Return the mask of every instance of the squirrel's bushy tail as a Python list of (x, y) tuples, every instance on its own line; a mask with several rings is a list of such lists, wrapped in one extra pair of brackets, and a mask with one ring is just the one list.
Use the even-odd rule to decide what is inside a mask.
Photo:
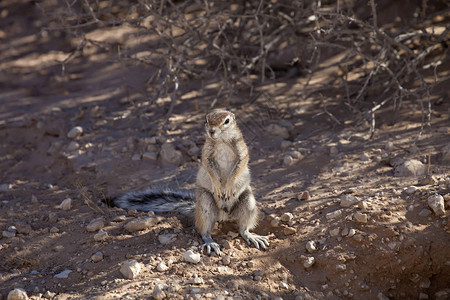
[(135, 191), (127, 192), (119, 196), (111, 198), (106, 201), (108, 205), (129, 209), (135, 209), (139, 211), (152, 211), (156, 213), (169, 212), (178, 212), (187, 216), (194, 216), (195, 200), (195, 196), (193, 191), (183, 190), (176, 191), (168, 189), (148, 189), (141, 191)]

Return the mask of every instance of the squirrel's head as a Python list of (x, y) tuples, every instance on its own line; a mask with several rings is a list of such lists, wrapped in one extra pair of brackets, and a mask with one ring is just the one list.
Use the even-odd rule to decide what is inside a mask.
[(237, 132), (235, 116), (233, 113), (223, 109), (215, 109), (206, 115), (205, 129), (206, 129), (207, 136), (214, 140), (219, 139), (224, 140), (224, 141), (235, 137)]

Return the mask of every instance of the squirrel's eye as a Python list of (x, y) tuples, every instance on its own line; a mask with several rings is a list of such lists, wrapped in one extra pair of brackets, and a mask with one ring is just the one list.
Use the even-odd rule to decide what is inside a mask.
[(228, 124), (229, 122), (229, 118), (227, 118), (224, 122), (224, 124)]

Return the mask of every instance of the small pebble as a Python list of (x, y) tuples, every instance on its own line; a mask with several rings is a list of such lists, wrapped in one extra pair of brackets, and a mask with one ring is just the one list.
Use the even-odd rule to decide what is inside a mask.
[(283, 233), (286, 235), (292, 235), (296, 233), (297, 231), (297, 229), (292, 227), (286, 227), (285, 229), (284, 227)]
[(95, 262), (99, 262), (99, 261), (103, 260), (104, 257), (102, 252), (98, 251), (100, 252), (97, 252), (91, 256), (91, 260), (95, 263)]
[(360, 212), (356, 212), (354, 215), (355, 220), (360, 223), (366, 223), (368, 222), (368, 218), (367, 214), (362, 213)]
[(230, 265), (231, 261), (231, 260), (230, 256), (226, 255), (222, 257), (222, 261), (225, 266)]
[(409, 195), (413, 194), (420, 189), (417, 188), (419, 187), (413, 186), (409, 186), (405, 189), (405, 193)]
[(70, 210), (72, 206), (72, 200), (71, 198), (67, 198), (63, 200), (59, 206), (60, 209), (65, 210)]
[(286, 213), (285, 213), (280, 217), (281, 221), (286, 222), (288, 222), (292, 220), (294, 216), (293, 215), (292, 213), (288, 212)]
[(21, 288), (15, 288), (9, 292), (7, 296), (7, 300), (28, 300), (29, 298), (25, 290)]
[(190, 263), (194, 263), (195, 264), (199, 263), (201, 258), (200, 254), (196, 253), (195, 253), (191, 250), (187, 250), (183, 255), (183, 259), (188, 262)]
[(307, 269), (311, 267), (312, 267), (315, 262), (315, 261), (314, 257), (306, 257), (304, 261), (304, 264), (303, 265), (305, 269)]
[(440, 216), (445, 215), (445, 205), (444, 198), (440, 195), (436, 193), (435, 194), (429, 197), (428, 196), (427, 202), (429, 206), (437, 216)]
[(160, 272), (164, 272), (168, 270), (170, 268), (163, 262), (159, 263), (157, 266), (157, 270)]
[(68, 269), (67, 269), (53, 276), (56, 278), (63, 279), (68, 278), (69, 274), (73, 271)]
[(123, 263), (120, 269), (120, 273), (127, 279), (133, 279), (137, 276), (138, 276), (141, 271), (141, 267), (139, 263), (135, 260), (128, 260)]
[(307, 191), (303, 191), (302, 194), (301, 194), (299, 199), (302, 200), (306, 200), (304, 201), (310, 200), (311, 196), (310, 198), (310, 193)]
[(313, 241), (308, 241), (306, 244), (306, 250), (310, 253), (312, 253), (316, 251), (318, 249), (315, 246), (315, 242)]
[(107, 232), (102, 230), (99, 231), (99, 232), (94, 235), (94, 240), (100, 242), (107, 240), (108, 238), (109, 237)]
[(67, 134), (67, 137), (72, 139), (77, 138), (83, 134), (83, 128), (80, 126), (75, 126), (77, 127), (73, 127)]
[(100, 217), (93, 220), (86, 226), (86, 230), (89, 232), (95, 232), (103, 228), (104, 226), (104, 221), (105, 221), (103, 217)]

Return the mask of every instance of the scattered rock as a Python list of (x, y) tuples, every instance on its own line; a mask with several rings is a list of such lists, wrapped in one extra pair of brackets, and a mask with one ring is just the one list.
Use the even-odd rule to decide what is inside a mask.
[(330, 156), (336, 156), (339, 152), (337, 148), (333, 146), (329, 149)]
[(292, 166), (295, 162), (294, 158), (293, 157), (289, 155), (285, 155), (283, 158), (283, 166), (287, 167)]
[(304, 201), (310, 200), (311, 197), (309, 192), (307, 191), (303, 191), (299, 198), (299, 200), (306, 200)]
[(340, 209), (335, 211), (334, 211), (326, 214), (326, 218), (329, 220), (333, 219), (341, 215), (342, 215), (342, 210)]
[(226, 255), (222, 257), (222, 261), (225, 266), (229, 265), (231, 262), (231, 257), (227, 255)]
[(102, 230), (99, 231), (99, 232), (94, 235), (94, 240), (98, 242), (102, 242), (108, 239), (109, 236), (107, 232)]
[(288, 222), (292, 220), (294, 216), (293, 215), (292, 213), (288, 212), (287, 212), (280, 216), (281, 221), (286, 222)]
[(166, 298), (166, 293), (165, 295), (164, 289), (166, 289), (166, 285), (164, 284), (156, 284), (154, 288), (153, 289), (153, 295), (152, 293), (153, 298), (157, 300), (164, 299)]
[(103, 260), (104, 257), (102, 252), (98, 251), (100, 252), (97, 252), (91, 256), (91, 260), (95, 263), (100, 261)]
[(315, 246), (315, 242), (313, 241), (308, 241), (306, 244), (306, 250), (310, 253), (312, 253), (316, 251), (317, 250)]
[(394, 146), (393, 142), (389, 141), (390, 142), (386, 142), (384, 146), (384, 149), (388, 152), (392, 152), (394, 150)]
[(425, 208), (423, 209), (419, 212), (419, 216), (424, 217), (428, 217), (431, 213), (432, 212), (428, 209)]
[(7, 300), (27, 300), (29, 299), (27, 294), (26, 291), (20, 288), (15, 288), (8, 293)]
[(367, 223), (368, 219), (368, 218), (367, 214), (362, 213), (360, 212), (356, 212), (354, 215), (355, 220), (360, 223)]
[(22, 234), (30, 234), (32, 230), (31, 226), (28, 224), (20, 222), (17, 222), (15, 225), (17, 232), (17, 233)]
[(336, 266), (336, 270), (339, 271), (345, 271), (346, 269), (346, 265), (344, 264), (337, 264)]
[(274, 217), (271, 221), (270, 223), (271, 227), (276, 228), (280, 226), (280, 221), (279, 217)]
[(432, 176), (430, 175), (431, 176), (427, 176), (421, 179), (419, 182), (420, 185), (433, 185), (437, 184), (438, 181)]
[(141, 154), (137, 154), (139, 153), (135, 154), (131, 157), (132, 162), (133, 161), (137, 161), (141, 160)]
[(362, 161), (370, 161), (370, 157), (367, 153), (363, 153), (361, 154), (359, 159)]
[(7, 238), (11, 238), (15, 237), (16, 233), (15, 232), (7, 231), (3, 231), (2, 234), (3, 237)]
[(288, 283), (287, 285), (285, 282), (281, 282), (280, 284), (280, 288), (283, 289), (289, 289)]
[(304, 261), (303, 265), (305, 269), (308, 269), (313, 266), (315, 262), (315, 258), (310, 256), (304, 259)]
[(147, 152), (143, 153), (142, 157), (144, 160), (155, 161), (157, 160), (158, 153), (154, 152)]
[(73, 127), (67, 134), (67, 137), (72, 139), (77, 138), (83, 134), (83, 128), (80, 126), (75, 126), (77, 127)]
[(99, 217), (99, 218), (94, 219), (86, 226), (86, 230), (89, 232), (94, 232), (98, 231), (104, 227), (104, 224), (105, 220), (103, 217)]
[(71, 270), (67, 269), (53, 276), (56, 278), (61, 279), (63, 279), (68, 278), (69, 274), (73, 271)]
[(70, 210), (72, 206), (72, 200), (71, 198), (67, 198), (63, 200), (59, 206), (60, 209), (65, 210)]
[(183, 255), (183, 259), (188, 262), (196, 264), (200, 262), (201, 256), (200, 258), (200, 254), (196, 253), (195, 253), (191, 250), (187, 250)]
[(191, 279), (186, 283), (191, 284), (200, 285), (204, 284), (204, 282), (203, 278), (199, 277), (196, 275), (193, 276), (195, 277)]
[(405, 189), (405, 193), (409, 195), (414, 194), (417, 190), (418, 192), (419, 188), (415, 186), (409, 186)]
[(442, 160), (447, 162), (450, 161), (450, 143), (448, 144), (441, 149), (442, 155)]
[(158, 236), (158, 239), (161, 244), (165, 245), (173, 243), (176, 239), (177, 236), (178, 235), (169, 233), (170, 234), (163, 234)]
[(357, 203), (358, 203), (358, 199), (353, 195), (349, 194), (345, 194), (341, 196), (340, 201), (340, 206), (346, 208), (350, 207)]
[(71, 141), (67, 147), (66, 150), (69, 152), (71, 152), (79, 149), (80, 145), (75, 141)]
[(0, 187), (0, 192), (6, 192), (12, 190), (12, 185), (10, 184), (1, 184)]
[(271, 124), (266, 127), (266, 132), (271, 135), (278, 138), (283, 139), (285, 140), (289, 138), (289, 132), (287, 128), (279, 125), (277, 124)]
[(292, 227), (286, 227), (285, 229), (284, 227), (283, 233), (286, 235), (292, 235), (296, 233), (297, 233), (297, 229)]
[(445, 215), (445, 207), (444, 198), (440, 195), (436, 193), (437, 194), (431, 195), (433, 196), (428, 197), (427, 201), (429, 206), (437, 216), (440, 216)]
[(330, 230), (330, 236), (335, 237), (339, 235), (340, 234), (340, 230), (339, 228), (335, 228), (335, 229)]
[(161, 146), (160, 155), (161, 160), (164, 165), (175, 165), (177, 166), (181, 164), (182, 160), (182, 153), (178, 150), (176, 150), (175, 146), (169, 143), (165, 143)]
[(163, 262), (162, 262), (158, 264), (156, 269), (160, 272), (164, 272), (168, 270), (170, 268)]
[(126, 260), (122, 265), (120, 269), (120, 273), (127, 279), (133, 279), (137, 276), (138, 276), (141, 271), (141, 267), (139, 263), (135, 260)]
[(160, 218), (156, 216), (148, 216), (146, 217), (142, 217), (134, 219), (127, 223), (124, 227), (128, 232), (134, 232), (144, 230), (154, 226), (155, 225), (160, 221)]
[(446, 127), (448, 126), (444, 127), (439, 127), (437, 131), (437, 132), (442, 133), (450, 133), (450, 127)]
[(397, 165), (394, 170), (394, 176), (398, 177), (417, 176), (422, 176), (426, 174), (426, 166), (419, 161), (414, 159), (410, 159), (405, 161), (404, 162)]
[(31, 202), (34, 203), (38, 203), (38, 200), (36, 196), (34, 195), (32, 195), (31, 198)]

